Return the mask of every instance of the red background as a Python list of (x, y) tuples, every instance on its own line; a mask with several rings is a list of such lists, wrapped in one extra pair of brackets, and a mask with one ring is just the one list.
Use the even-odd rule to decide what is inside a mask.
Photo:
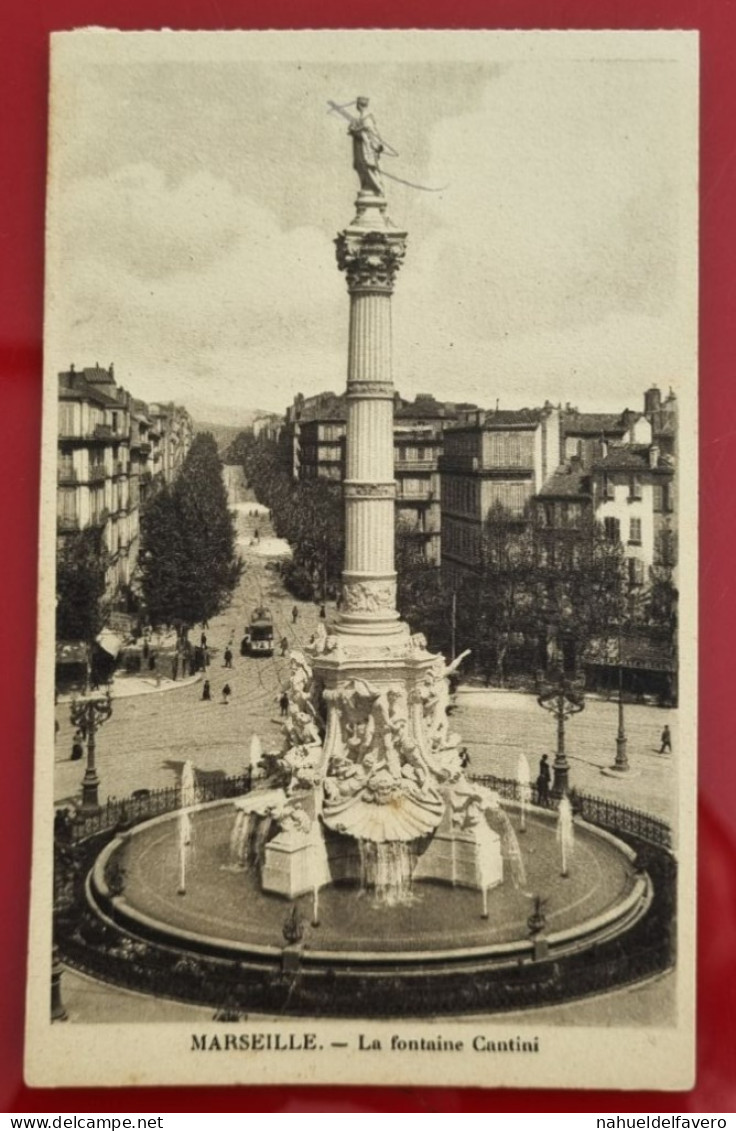
[[(3, 770), (0, 794), (0, 842), (3, 858), (0, 879), (0, 1111), (266, 1111), (309, 1112), (631, 1111), (728, 1112), (736, 1109), (736, 689), (731, 671), (736, 630), (732, 553), (736, 553), (736, 495), (730, 481), (736, 470), (736, 276), (733, 247), (736, 219), (736, 4), (730, 0), (413, 0), (372, 0), (370, 6), (348, 8), (337, 0), (270, 0), (258, 9), (237, 0), (36, 0), (26, 6), (5, 7), (0, 45), (0, 104), (3, 110), (0, 163), (0, 257), (3, 282), (0, 305), (0, 501), (3, 539), (0, 626), (3, 638)], [(22, 1045), (31, 825), (40, 417), (46, 119), (49, 32), (92, 24), (126, 29), (276, 27), (697, 28), (701, 33), (701, 469), (700, 696), (698, 1076), (694, 1091), (668, 1096), (658, 1093), (366, 1088), (218, 1088), (50, 1091), (26, 1088), (22, 1082)]]

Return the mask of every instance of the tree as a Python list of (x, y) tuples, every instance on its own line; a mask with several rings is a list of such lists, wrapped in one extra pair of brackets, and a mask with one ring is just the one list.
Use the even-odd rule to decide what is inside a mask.
[(395, 564), (397, 575), (397, 604), (398, 610), (414, 631), (424, 633), (433, 648), (449, 652), (452, 646), (452, 592), (442, 585), (441, 571), (426, 560), (421, 544), (404, 521), (397, 519), (395, 529)]
[(612, 626), (620, 627), (626, 623), (630, 613), (629, 593), (624, 566), (624, 551), (620, 540), (610, 538), (589, 509), (581, 514), (575, 527), (567, 531), (545, 527), (536, 516), (533, 523), (535, 565), (534, 596), (530, 606), (530, 613), (540, 639), (548, 643), (548, 658), (568, 668), (576, 668), (581, 664), (584, 652), (593, 639), (609, 632)]
[(98, 527), (90, 527), (64, 536), (57, 555), (56, 592), (56, 640), (84, 640), (90, 647), (104, 625), (107, 613), (106, 592), (106, 570), (109, 557), (104, 546), (102, 529)]
[(146, 504), (141, 514), (141, 549), (139, 561), (140, 580), (146, 605), (152, 622), (175, 625), (185, 631), (194, 624), (211, 618), (224, 607), (242, 572), (242, 564), (235, 551), (235, 524), (228, 506), (221, 465), (214, 439), (209, 433), (200, 433), (195, 438), (178, 476), (171, 487), (164, 485)]
[(238, 457), (242, 462), (245, 475), (260, 502), (272, 509), (275, 531), (291, 545), (293, 557), (283, 574), (285, 582), (296, 595), (323, 599), (338, 588), (343, 565), (344, 517), (341, 484), (321, 479), (294, 482), (285, 466), (283, 449), (275, 441), (243, 432), (229, 448), (229, 458)]
[(458, 590), (458, 628), (463, 644), (472, 647), (476, 665), (503, 684), (507, 676), (507, 658), (510, 648), (528, 642), (529, 634), (535, 630), (531, 606), (534, 597), (535, 563), (534, 540), (529, 515), (518, 516), (496, 503), (487, 516), (480, 541), (478, 577), (467, 577)]

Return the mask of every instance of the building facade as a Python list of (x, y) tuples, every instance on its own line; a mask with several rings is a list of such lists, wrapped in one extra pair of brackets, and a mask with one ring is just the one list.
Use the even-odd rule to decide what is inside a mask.
[(170, 482), (176, 475), (192, 442), (193, 426), (187, 410), (174, 405), (148, 405), (136, 399), (116, 383), (113, 365), (106, 369), (98, 365), (80, 370), (72, 368), (59, 374), (58, 403), (57, 533), (60, 540), (86, 528), (98, 527), (108, 562), (105, 587), (112, 603), (133, 584), (138, 557), (140, 534), (140, 507), (157, 482)]
[[(425, 560), (439, 566), (441, 558), (441, 515), (439, 462), (445, 429), (456, 422), (461, 411), (476, 406), (460, 406), (436, 401), (432, 396), (419, 395), (410, 403), (396, 394), (394, 408), (394, 472), (396, 484), (396, 517), (398, 527), (421, 546)], [(292, 476), (298, 480), (323, 479), (339, 483), (345, 475), (345, 441), (347, 429), (346, 396), (324, 393), (310, 398), (296, 397), (293, 405), (287, 409), (284, 440)]]
[(560, 463), (560, 413), (553, 405), (547, 404), (541, 409), (479, 411), (468, 414), (465, 420), (445, 430), (443, 453), (440, 461), (441, 485), (442, 565), (450, 584), (479, 567), (484, 523), (491, 511), (498, 506), (521, 519), (546, 481)]

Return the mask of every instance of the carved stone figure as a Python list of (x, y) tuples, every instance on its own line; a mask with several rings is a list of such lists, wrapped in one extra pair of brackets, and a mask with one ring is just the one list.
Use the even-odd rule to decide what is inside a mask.
[(369, 581), (361, 582), (350, 581), (343, 584), (343, 605), (346, 612), (365, 612), (374, 613), (384, 610), (393, 611), (395, 604), (395, 585), (389, 581), (373, 582)]
[(441, 750), (459, 741), (458, 736), (452, 736), (455, 741), (450, 742), (449, 721), (447, 712), (450, 705), (450, 691), (448, 678), (458, 667), (470, 650), (466, 650), (451, 663), (446, 665), (443, 656), (437, 657), (419, 689), (428, 736), (434, 750)]
[(348, 132), (353, 142), (353, 167), (358, 175), (361, 191), (382, 197), (384, 191), (380, 173), (379, 159), (383, 151), (384, 146), (377, 129), (374, 117), (369, 111), (369, 98), (361, 96), (357, 98), (356, 105), (358, 116), (349, 123)]

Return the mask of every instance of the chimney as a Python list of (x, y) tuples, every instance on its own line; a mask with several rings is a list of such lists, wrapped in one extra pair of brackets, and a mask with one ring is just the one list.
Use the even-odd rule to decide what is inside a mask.
[(650, 415), (658, 411), (661, 406), (661, 393), (658, 386), (654, 385), (644, 393), (644, 410), (645, 414)]

